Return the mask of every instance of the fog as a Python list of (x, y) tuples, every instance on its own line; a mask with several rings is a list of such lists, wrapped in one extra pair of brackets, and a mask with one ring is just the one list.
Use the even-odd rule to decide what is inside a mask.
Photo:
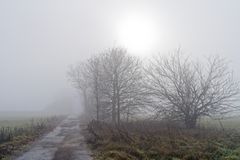
[(70, 65), (86, 59), (92, 55), (114, 46), (123, 46), (118, 38), (117, 26), (122, 18), (129, 13), (133, 12), (147, 14), (153, 19), (159, 32), (156, 32), (157, 44), (152, 48), (145, 51), (144, 57), (158, 52), (167, 53), (175, 49), (180, 47), (183, 52), (197, 56), (206, 56), (210, 54), (219, 54), (225, 57), (230, 61), (235, 73), (236, 77), (240, 77), (238, 71), (240, 66), (239, 62), (240, 40), (240, 2), (236, 0), (226, 2), (217, 0), (187, 1), (172, 1), (148, 0), (142, 1), (136, 0), (132, 1), (122, 0), (115, 1), (109, 0), (89, 0), (85, 1), (81, 0), (43, 0), (39, 1), (25, 0), (0, 0), (0, 111), (23, 111), (42, 110), (60, 103), (62, 104), (62, 100), (68, 104), (75, 107), (80, 107), (80, 101), (77, 91), (73, 89), (67, 79), (66, 73)]

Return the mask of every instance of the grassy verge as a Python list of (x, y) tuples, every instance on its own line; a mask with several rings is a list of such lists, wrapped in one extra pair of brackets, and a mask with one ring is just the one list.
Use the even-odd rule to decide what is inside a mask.
[(236, 130), (231, 130), (229, 129), (224, 131), (216, 128), (201, 128), (188, 130), (173, 125), (165, 124), (158, 122), (143, 122), (125, 123), (118, 127), (113, 125), (101, 122), (92, 121), (87, 128), (88, 133), (85, 135), (88, 143), (94, 154), (94, 158), (97, 160), (240, 160), (240, 133)]
[(64, 118), (62, 117), (47, 117), (49, 118), (44, 118), (26, 119), (12, 120), (4, 121), (0, 122), (0, 159), (3, 160), (10, 159), (9, 157), (14, 154), (24, 149), (28, 146), (28, 144), (32, 142), (44, 134), (50, 131), (55, 128), (58, 123)]

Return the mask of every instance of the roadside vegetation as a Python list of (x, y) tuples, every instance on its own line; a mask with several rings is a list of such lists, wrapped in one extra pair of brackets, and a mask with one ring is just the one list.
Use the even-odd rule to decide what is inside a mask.
[(52, 117), (39, 118), (25, 119), (1, 120), (0, 123), (0, 159), (9, 159), (9, 157), (20, 152), (25, 149), (26, 149), (29, 144), (44, 134), (50, 131), (56, 127), (60, 122), (63, 118), (62, 116), (56, 116)]
[(240, 160), (240, 134), (239, 130), (230, 129), (224, 130), (218, 127), (187, 129), (174, 123), (154, 121), (142, 121), (127, 123), (123, 123), (118, 126), (102, 122), (92, 121), (88, 126), (85, 136), (88, 144), (94, 155), (94, 160)]

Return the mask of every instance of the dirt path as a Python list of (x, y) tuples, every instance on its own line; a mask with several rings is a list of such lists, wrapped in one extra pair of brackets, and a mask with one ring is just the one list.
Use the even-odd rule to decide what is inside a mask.
[(21, 156), (17, 158), (15, 159), (17, 160), (92, 160), (90, 153), (87, 149), (84, 141), (84, 137), (80, 134), (79, 121), (78, 117), (76, 116), (70, 116), (66, 119), (57, 127), (51, 132), (33, 146), (29, 151), (25, 153)]

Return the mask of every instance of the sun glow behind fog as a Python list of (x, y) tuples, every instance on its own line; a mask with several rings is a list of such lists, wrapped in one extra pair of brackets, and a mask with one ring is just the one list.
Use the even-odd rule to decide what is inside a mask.
[(117, 27), (118, 37), (118, 42), (119, 42), (121, 46), (125, 47), (129, 52), (134, 54), (138, 56), (144, 57), (155, 48), (158, 42), (159, 31), (157, 27), (156, 23), (153, 18), (153, 17), (147, 15), (141, 14), (129, 14), (121, 19)]

